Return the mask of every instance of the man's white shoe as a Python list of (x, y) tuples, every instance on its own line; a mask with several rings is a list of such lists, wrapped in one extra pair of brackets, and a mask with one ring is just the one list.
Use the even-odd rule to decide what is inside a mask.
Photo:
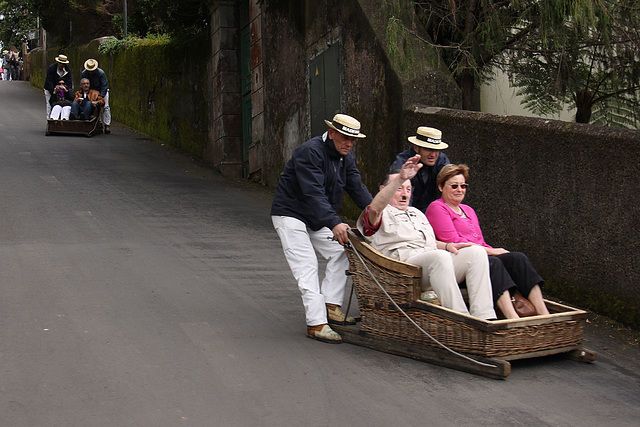
[(332, 343), (341, 343), (342, 339), (340, 335), (331, 329), (326, 323), (322, 325), (312, 326), (307, 326), (307, 337), (325, 342)]
[(350, 316), (346, 316), (346, 323), (345, 320), (345, 315), (342, 311), (339, 306), (335, 306), (327, 305), (327, 318), (330, 323), (339, 324), (343, 324), (352, 325), (357, 323), (354, 318)]

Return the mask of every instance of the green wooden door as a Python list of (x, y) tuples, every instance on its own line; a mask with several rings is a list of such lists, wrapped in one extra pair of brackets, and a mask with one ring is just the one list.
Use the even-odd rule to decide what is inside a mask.
[(323, 119), (330, 120), (336, 113), (340, 112), (341, 78), (340, 47), (337, 43), (332, 45), (326, 50), (311, 61), (309, 67), (309, 72), (311, 131), (312, 136), (322, 134), (327, 129)]

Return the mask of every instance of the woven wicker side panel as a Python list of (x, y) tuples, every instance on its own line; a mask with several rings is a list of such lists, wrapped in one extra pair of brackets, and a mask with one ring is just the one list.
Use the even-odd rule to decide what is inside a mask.
[[(492, 332), (481, 331), (462, 322), (442, 317), (436, 314), (419, 310), (411, 309), (406, 312), (429, 334), (448, 347), (457, 351), (491, 357), (519, 354), (577, 345), (582, 341), (582, 323), (578, 321), (565, 321), (540, 325), (532, 325), (506, 329)], [(388, 337), (431, 346), (439, 346), (420, 331), (406, 318), (401, 313), (387, 310), (365, 309), (362, 315), (361, 330), (380, 337)]]
[[(431, 313), (414, 313), (414, 310), (409, 310), (410, 315), (426, 332), (451, 349), (468, 353), (481, 355), (487, 352), (484, 333), (464, 323), (454, 321)], [(410, 342), (418, 343), (434, 347), (440, 347), (420, 331), (399, 312), (386, 310), (372, 309), (365, 309), (362, 315), (361, 330), (380, 337), (387, 337)]]
[[(397, 304), (407, 304), (412, 302), (419, 298), (419, 278), (414, 277), (394, 272), (378, 265), (363, 257), (364, 262), (380, 283), (394, 300)], [(346, 250), (350, 265), (349, 269), (352, 275), (353, 284), (355, 288), (359, 303), (361, 309), (368, 307), (373, 308), (377, 304), (386, 307), (392, 304), (374, 281), (357, 256), (351, 248)]]
[(532, 325), (516, 328), (506, 329), (502, 331), (488, 333), (487, 338), (487, 344), (490, 351), (486, 352), (488, 356), (503, 356), (527, 353), (571, 346), (577, 345), (582, 342), (583, 332), (583, 325), (581, 321), (575, 321), (574, 320), (538, 325)]

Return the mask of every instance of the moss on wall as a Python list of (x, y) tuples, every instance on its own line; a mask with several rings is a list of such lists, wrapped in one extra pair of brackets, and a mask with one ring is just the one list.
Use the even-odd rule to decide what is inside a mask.
[[(113, 54), (103, 54), (98, 51), (101, 38), (82, 46), (66, 49), (63, 53), (69, 57), (75, 89), (79, 86), (79, 77), (86, 58), (96, 58), (108, 77), (110, 89), (110, 103), (113, 119), (147, 135), (157, 138), (183, 151), (201, 157), (208, 142), (208, 120), (210, 108), (209, 102), (210, 96), (206, 79), (210, 46), (208, 40), (196, 40), (187, 46), (174, 44), (166, 40), (142, 40), (134, 46)], [(57, 47), (44, 51), (37, 49), (31, 52), (31, 83), (38, 87), (43, 87), (47, 67), (61, 51)]]
[(604, 287), (586, 292), (584, 287), (575, 282), (558, 282), (552, 279), (546, 279), (544, 287), (544, 292), (549, 295), (562, 301), (566, 301), (570, 304), (579, 307), (585, 307), (599, 314), (607, 316), (616, 320), (623, 324), (640, 330), (640, 307), (632, 301), (623, 297), (616, 295), (609, 289)]
[[(29, 62), (30, 72), (30, 77), (31, 84), (39, 88), (43, 88), (46, 74), (46, 68), (42, 67), (41, 65), (44, 61), (45, 52), (41, 49), (38, 48), (31, 51), (30, 56)], [(36, 65), (34, 68), (34, 62)]]

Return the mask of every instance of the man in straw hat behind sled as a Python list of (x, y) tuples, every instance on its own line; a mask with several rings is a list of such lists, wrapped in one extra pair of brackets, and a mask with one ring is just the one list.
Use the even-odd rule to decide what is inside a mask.
[(102, 118), (104, 126), (104, 133), (110, 134), (110, 130), (111, 116), (109, 102), (109, 89), (108, 80), (106, 74), (102, 69), (98, 67), (98, 61), (94, 59), (87, 59), (84, 64), (84, 69), (81, 73), (81, 79), (87, 78), (90, 83), (90, 89), (98, 91), (101, 97), (104, 101), (104, 105), (103, 109)]
[(407, 138), (412, 144), (410, 148), (398, 154), (397, 158), (390, 167), (389, 171), (399, 170), (408, 159), (418, 154), (420, 155), (420, 162), (424, 165), (411, 180), (412, 192), (411, 206), (415, 207), (424, 213), (430, 203), (439, 198), (440, 194), (436, 183), (438, 174), (443, 167), (450, 163), (449, 159), (443, 151), (449, 145), (442, 141), (442, 133), (439, 129), (428, 127), (419, 127), (415, 135)]
[(55, 58), (55, 62), (50, 65), (47, 70), (44, 85), (44, 92), (46, 104), (47, 119), (50, 117), (51, 109), (50, 99), (55, 89), (61, 82), (70, 93), (73, 88), (71, 71), (69, 65), (69, 61), (66, 55), (60, 54)]
[[(329, 327), (328, 322), (354, 324), (355, 320), (341, 311), (347, 278), (345, 271), (348, 267), (348, 261), (343, 246), (348, 240), (349, 225), (343, 222), (337, 213), (345, 190), (357, 206), (363, 209), (371, 202), (372, 196), (362, 182), (354, 157), (350, 153), (357, 139), (366, 137), (360, 131), (360, 122), (354, 118), (343, 114), (336, 114), (331, 121), (326, 121), (328, 131), (307, 141), (295, 150), (280, 176), (271, 210), (272, 222), (280, 238), (285, 256), (300, 290), (306, 315), (307, 337), (333, 343), (342, 342), (341, 336)], [(318, 276), (318, 263), (315, 250), (327, 260), (325, 275), (321, 285)]]

